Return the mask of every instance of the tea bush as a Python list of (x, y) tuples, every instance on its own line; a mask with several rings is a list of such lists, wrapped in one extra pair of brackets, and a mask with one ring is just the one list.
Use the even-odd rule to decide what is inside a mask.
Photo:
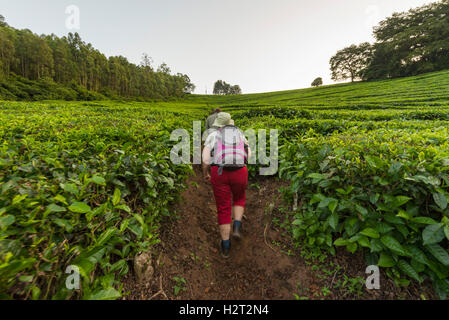
[[(67, 299), (116, 299), (123, 294), (120, 280), (128, 271), (128, 263), (139, 252), (149, 249), (159, 242), (158, 235), (159, 222), (162, 217), (172, 215), (170, 208), (183, 188), (183, 182), (192, 169), (188, 165), (174, 166), (168, 157), (172, 144), (169, 140), (171, 130), (188, 123), (187, 119), (161, 120), (171, 114), (164, 111), (135, 108), (118, 108), (112, 105), (109, 110), (93, 106), (29, 105), (23, 103), (5, 106), (0, 114), (2, 124), (0, 131), (0, 290), (2, 298)], [(65, 272), (68, 266), (77, 266), (82, 276), (81, 291), (68, 291), (65, 282), (68, 276)]]
[(449, 131), (447, 126), (419, 131), (382, 129), (369, 131), (356, 129), (350, 129), (343, 133), (322, 136), (311, 130), (298, 139), (285, 144), (281, 156), (280, 176), (292, 182), (286, 192), (288, 199), (297, 193), (302, 202), (293, 222), (292, 232), (294, 238), (312, 249), (321, 248), (335, 254), (335, 246), (345, 246), (352, 254), (361, 249), (366, 252), (369, 263), (388, 269), (388, 274), (400, 284), (407, 284), (408, 280), (404, 276), (420, 282), (427, 277), (433, 281), (436, 291), (443, 297), (449, 293), (449, 255), (448, 251), (449, 229)]

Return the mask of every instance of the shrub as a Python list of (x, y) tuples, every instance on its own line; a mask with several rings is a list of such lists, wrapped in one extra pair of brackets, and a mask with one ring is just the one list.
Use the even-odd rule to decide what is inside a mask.
[(362, 249), (371, 263), (387, 269), (387, 273), (399, 284), (408, 284), (408, 278), (421, 282), (427, 277), (431, 279), (438, 294), (442, 297), (449, 294), (449, 256), (448, 251), (449, 229), (449, 143), (446, 138), (449, 132), (446, 127), (420, 131), (381, 129), (369, 132), (353, 128), (342, 134), (337, 133), (329, 136), (320, 136), (311, 131), (303, 135), (299, 140), (286, 143), (281, 154), (281, 176), (291, 181), (290, 187), (285, 190), (285, 197), (290, 200), (296, 192), (302, 200), (302, 205), (296, 214), (292, 229), (293, 236), (297, 241), (310, 248), (321, 248), (335, 254), (335, 246), (344, 246), (352, 253)]

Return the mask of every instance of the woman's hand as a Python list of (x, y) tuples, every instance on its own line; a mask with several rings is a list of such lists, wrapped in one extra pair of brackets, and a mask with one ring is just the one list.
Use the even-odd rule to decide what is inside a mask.
[(209, 165), (211, 158), (210, 160), (210, 156), (211, 150), (208, 148), (206, 146), (203, 150), (202, 158), (203, 162), (202, 168), (203, 172), (203, 176), (206, 183), (211, 183), (210, 165)]

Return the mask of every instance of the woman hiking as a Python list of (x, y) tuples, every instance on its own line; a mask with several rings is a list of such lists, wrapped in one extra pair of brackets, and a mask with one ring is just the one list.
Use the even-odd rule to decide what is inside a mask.
[(203, 163), (203, 174), (206, 181), (212, 184), (218, 215), (218, 223), (220, 228), (221, 240), (219, 246), (221, 254), (223, 258), (229, 258), (231, 246), (231, 234), (232, 212), (234, 215), (234, 221), (232, 238), (239, 241), (242, 237), (242, 219), (244, 214), (246, 197), (246, 191), (248, 180), (248, 173), (246, 165), (248, 159), (251, 155), (251, 151), (245, 138), (242, 132), (235, 126), (230, 114), (220, 112), (212, 125), (218, 129), (210, 134), (206, 140), (202, 155)]

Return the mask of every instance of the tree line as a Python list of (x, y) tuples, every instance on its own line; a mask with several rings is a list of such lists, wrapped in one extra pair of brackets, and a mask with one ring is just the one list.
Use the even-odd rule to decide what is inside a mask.
[(78, 87), (107, 96), (140, 97), (154, 99), (162, 99), (172, 97), (180, 97), (192, 92), (195, 88), (188, 76), (180, 73), (172, 74), (170, 68), (164, 63), (157, 68), (153, 67), (151, 58), (144, 54), (140, 65), (135, 65), (122, 56), (107, 57), (90, 44), (83, 41), (78, 33), (71, 33), (61, 38), (54, 35), (37, 35), (28, 29), (19, 30), (9, 26), (5, 21), (4, 17), (0, 15), (0, 80), (18, 76), (34, 81), (52, 81), (70, 87)]
[(336, 81), (350, 79), (354, 81), (358, 79), (365, 80), (376, 80), (410, 76), (431, 72), (449, 69), (449, 0), (444, 0), (409, 10), (408, 12), (396, 13), (381, 22), (374, 30), (375, 43), (371, 44), (367, 42), (357, 45), (352, 45), (337, 52), (330, 60), (332, 79)]

